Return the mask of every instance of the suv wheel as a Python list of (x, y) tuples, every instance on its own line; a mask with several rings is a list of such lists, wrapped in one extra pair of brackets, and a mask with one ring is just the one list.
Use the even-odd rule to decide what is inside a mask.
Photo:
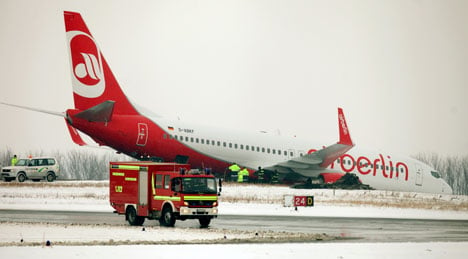
[(55, 179), (55, 174), (53, 172), (49, 172), (46, 177), (46, 180), (49, 182), (53, 182)]
[(19, 173), (17, 177), (18, 182), (24, 182), (26, 179), (26, 175), (23, 173)]

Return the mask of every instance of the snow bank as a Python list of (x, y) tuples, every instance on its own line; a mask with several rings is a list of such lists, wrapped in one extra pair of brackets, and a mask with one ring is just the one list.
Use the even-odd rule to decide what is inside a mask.
[(114, 259), (127, 258), (142, 258), (146, 257), (155, 258), (199, 258), (203, 257), (212, 258), (234, 258), (238, 259), (263, 258), (273, 259), (278, 258), (315, 258), (332, 259), (377, 258), (381, 259), (406, 258), (423, 258), (427, 259), (434, 258), (466, 258), (466, 252), (467, 242), (457, 243), (452, 242), (448, 243), (366, 243), (362, 244), (350, 243), (335, 243), (279, 244), (252, 244), (202, 245), (175, 245), (117, 246), (79, 246), (71, 247), (67, 246), (37, 247), (0, 247), (0, 252), (4, 258), (37, 258), (60, 259), (65, 258), (69, 259), (78, 258), (110, 258)]

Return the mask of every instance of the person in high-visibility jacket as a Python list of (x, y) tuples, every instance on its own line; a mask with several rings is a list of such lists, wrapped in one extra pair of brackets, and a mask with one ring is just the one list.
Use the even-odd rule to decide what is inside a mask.
[(15, 156), (14, 154), (14, 156), (11, 160), (11, 166), (15, 166), (18, 161), (16, 154)]
[(232, 164), (232, 165), (227, 168), (231, 171), (230, 172), (228, 176), (228, 180), (235, 181), (235, 177), (238, 177), (239, 174), (237, 173), (239, 172), (241, 168), (235, 163)]
[(238, 182), (240, 183), (244, 182), (244, 176), (247, 176), (248, 178), (249, 174), (249, 173), (247, 169), (246, 168), (242, 169), (242, 170), (238, 172)]

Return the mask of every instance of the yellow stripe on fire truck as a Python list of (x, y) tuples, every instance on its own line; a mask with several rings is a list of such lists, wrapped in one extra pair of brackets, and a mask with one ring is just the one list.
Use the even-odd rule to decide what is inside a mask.
[(176, 201), (180, 201), (181, 199), (180, 197), (176, 197), (164, 196), (158, 196), (157, 195), (153, 196), (154, 198), (154, 200), (167, 200)]
[(213, 201), (217, 201), (217, 196), (184, 196), (184, 200), (188, 201), (189, 200), (200, 200)]

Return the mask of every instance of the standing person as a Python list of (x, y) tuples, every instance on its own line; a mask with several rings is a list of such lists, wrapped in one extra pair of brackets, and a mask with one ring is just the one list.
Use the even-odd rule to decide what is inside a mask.
[[(235, 177), (238, 177), (238, 172), (239, 172), (241, 168), (235, 163), (232, 164), (232, 165), (227, 168), (230, 170), (230, 174), (228, 178), (229, 180), (233, 180), (234, 182)], [(234, 178), (234, 179), (231, 179), (231, 177)]]
[(260, 167), (258, 167), (257, 175), (257, 179), (258, 183), (264, 183), (265, 175), (265, 174), (264, 170)]
[[(247, 169), (245, 168), (242, 169), (242, 170), (238, 172), (238, 183), (241, 183), (245, 181), (247, 182), (248, 180), (249, 173)], [(244, 176), (246, 177), (244, 180)]]
[(271, 181), (272, 184), (278, 184), (279, 182), (279, 174), (277, 170), (275, 170), (272, 176)]
[(11, 166), (15, 166), (17, 163), (18, 162), (17, 155), (13, 155), (15, 156), (11, 159)]

